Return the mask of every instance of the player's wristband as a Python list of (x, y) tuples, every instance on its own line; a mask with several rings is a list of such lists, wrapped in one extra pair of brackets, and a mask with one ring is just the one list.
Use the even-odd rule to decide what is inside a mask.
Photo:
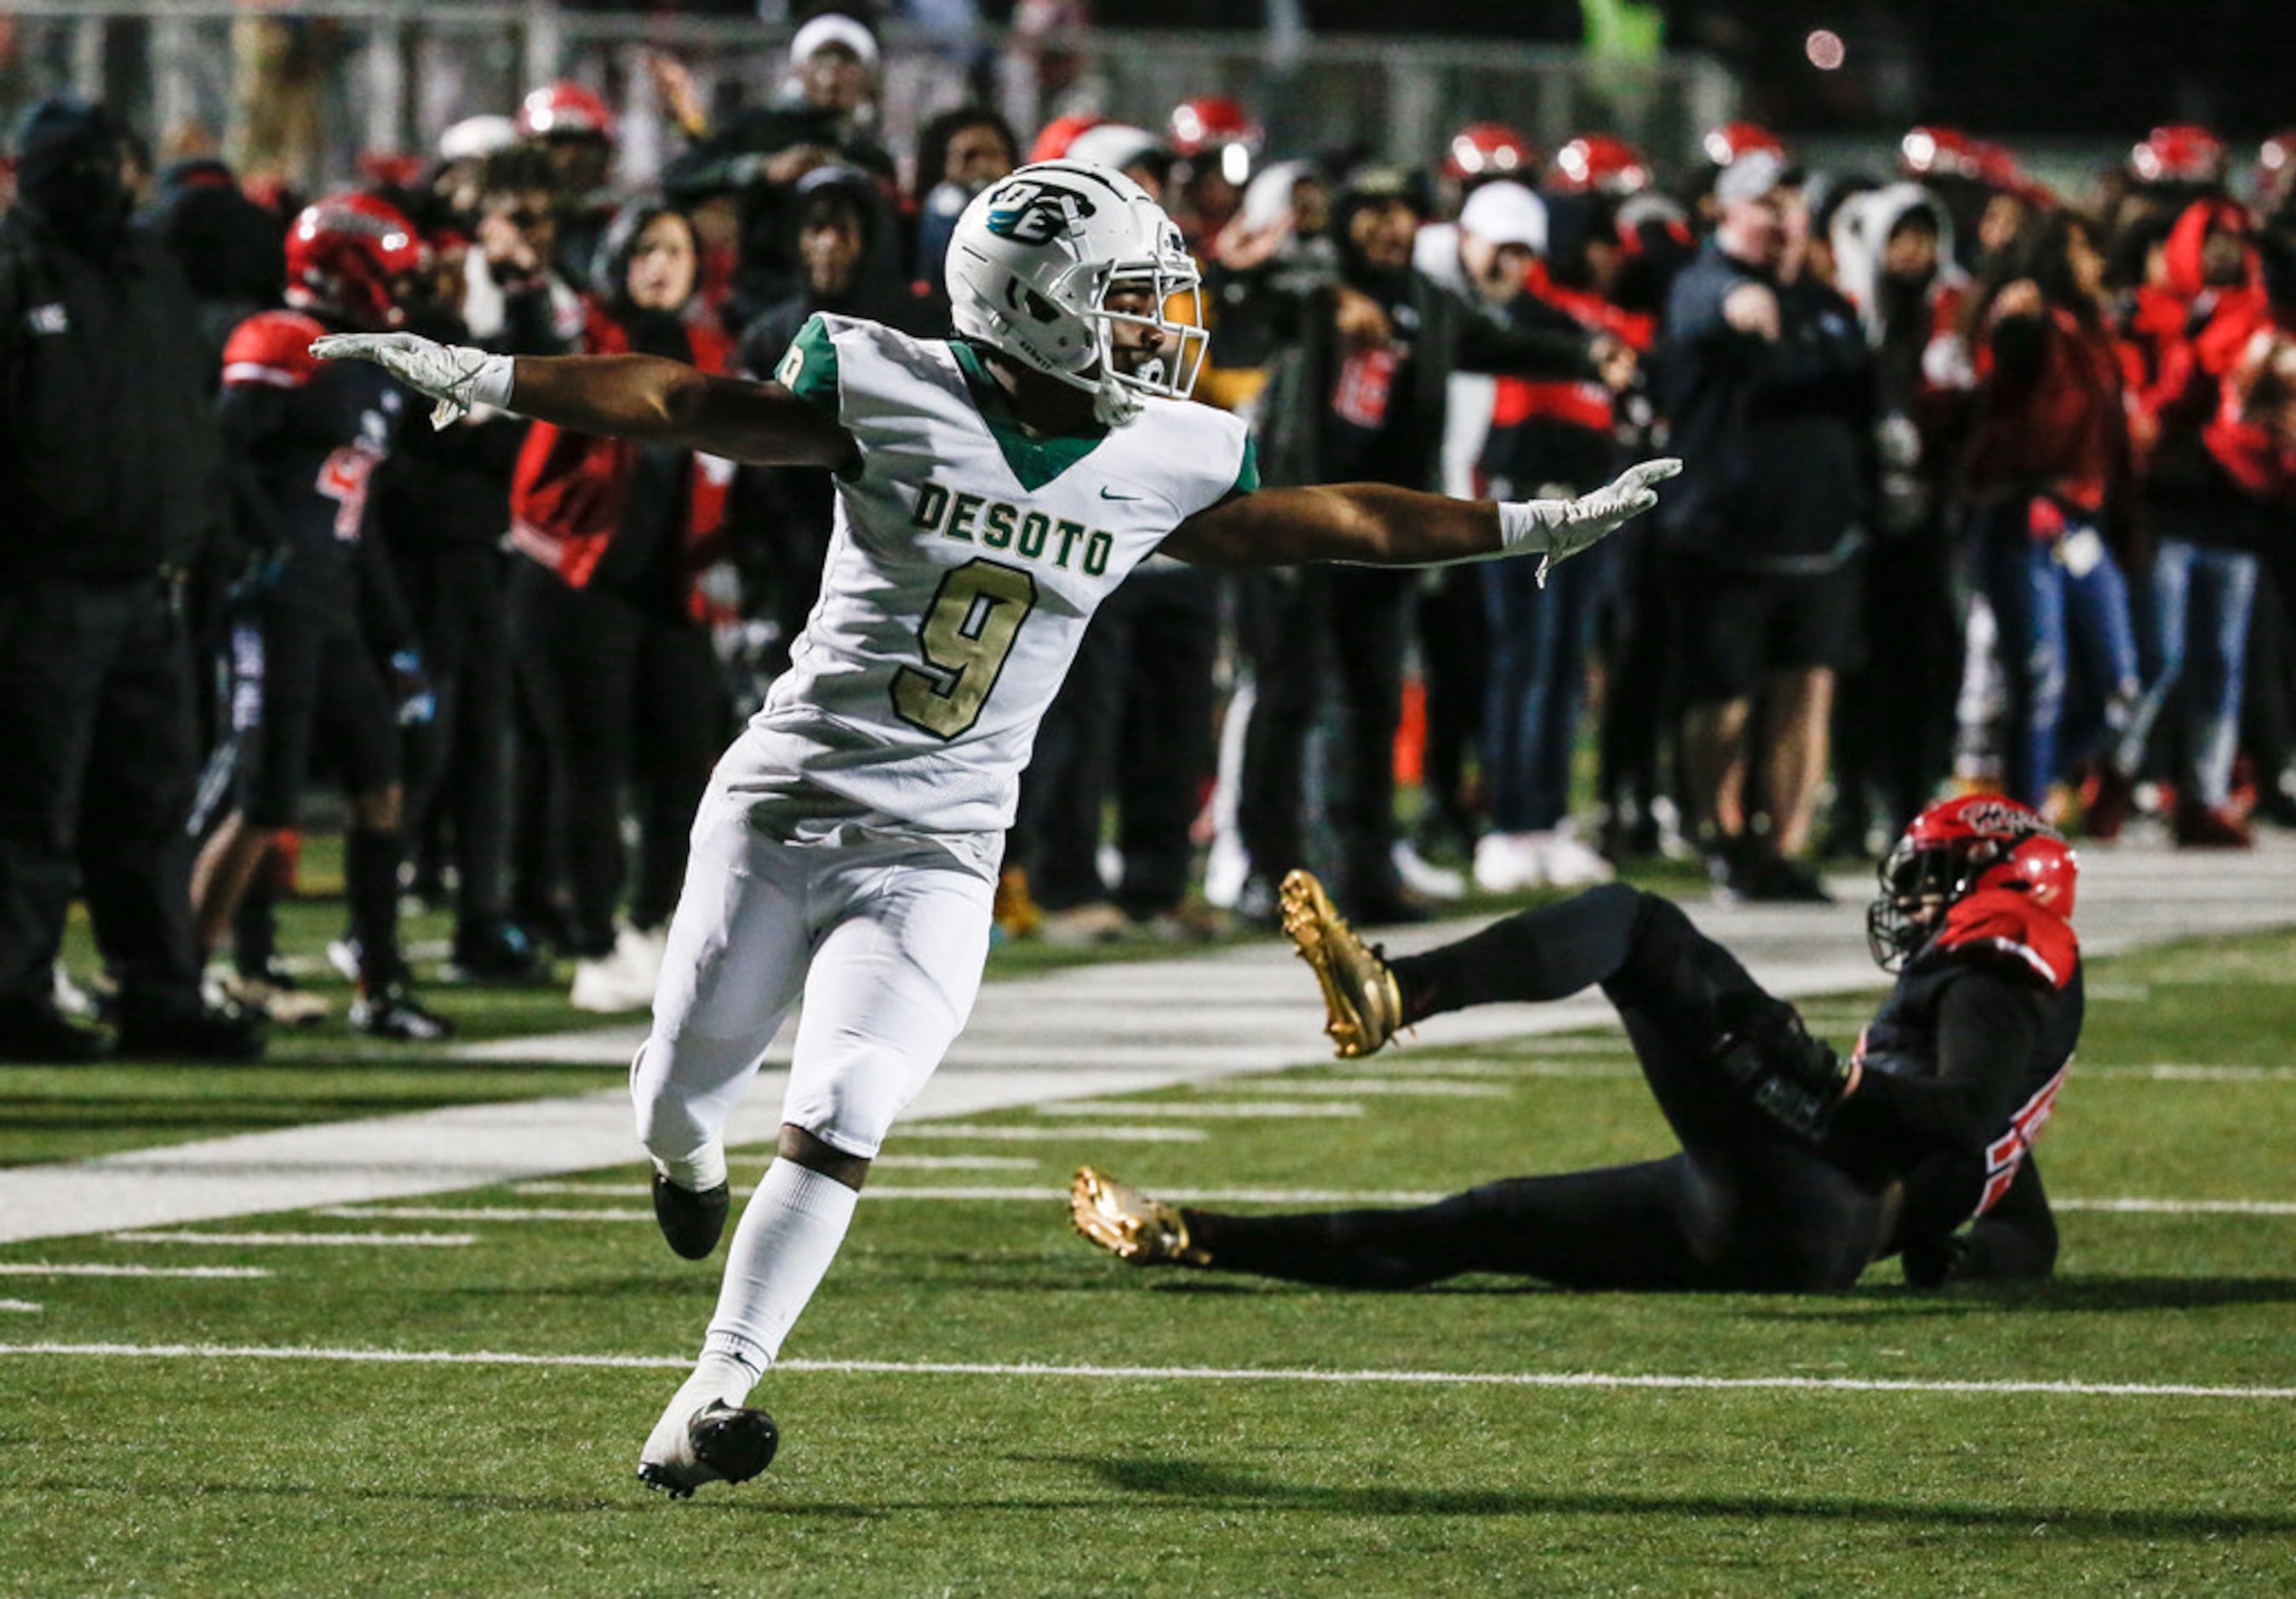
[(509, 355), (495, 354), (464, 347), (455, 347), (454, 353), (458, 359), (474, 359), (479, 363), (469, 381), (469, 398), (473, 406), (484, 406), (499, 410), (510, 410), (514, 375), (514, 358)]

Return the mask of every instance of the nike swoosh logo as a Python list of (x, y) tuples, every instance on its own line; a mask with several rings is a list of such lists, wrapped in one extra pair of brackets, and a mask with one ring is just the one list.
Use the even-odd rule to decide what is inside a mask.
[(1117, 501), (1138, 501), (1145, 496), (1115, 494), (1103, 485), (1099, 490), (1101, 497), (1107, 500)]

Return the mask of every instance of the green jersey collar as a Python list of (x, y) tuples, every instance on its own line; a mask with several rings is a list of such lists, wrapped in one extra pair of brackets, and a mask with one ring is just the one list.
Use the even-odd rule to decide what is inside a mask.
[(1032, 491), (1041, 488), (1083, 459), (1108, 437), (1109, 430), (1097, 426), (1076, 434), (1044, 435), (1029, 427), (1013, 415), (1007, 396), (978, 352), (967, 340), (950, 340), (950, 348), (972, 390), (974, 401), (1013, 475), (1025, 489)]

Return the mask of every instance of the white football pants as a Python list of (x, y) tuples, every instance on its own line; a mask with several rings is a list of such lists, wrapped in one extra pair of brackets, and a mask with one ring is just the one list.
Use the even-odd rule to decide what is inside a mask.
[(675, 1168), (718, 1144), (791, 1004), (804, 998), (783, 1118), (845, 1154), (873, 1159), (897, 1117), (924, 1085), (967, 1021), (981, 977), (992, 922), (994, 882), (931, 841), (882, 838), (851, 843), (791, 844), (751, 828), (746, 802), (712, 788), (696, 822), (682, 897), (670, 925), (650, 1036), (632, 1066), (637, 1132), (649, 1152)]

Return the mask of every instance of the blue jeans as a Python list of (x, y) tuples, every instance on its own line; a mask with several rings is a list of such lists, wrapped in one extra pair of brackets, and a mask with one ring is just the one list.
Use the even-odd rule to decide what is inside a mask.
[[(2110, 554), (2099, 549), (2093, 565), (2077, 575), (2064, 562), (2065, 548), (2093, 529), (2070, 528), (2062, 540), (2038, 540), (2029, 533), (2026, 503), (2019, 501), (1981, 511), (1976, 521), (1982, 583), (2000, 628), (1999, 654), (2010, 709), (2003, 785), (2011, 795), (2038, 808), (2052, 782), (2095, 751), (2088, 739), (2068, 740), (2068, 728), (2087, 727), (2119, 736), (2141, 683), (2127, 582)], [(2079, 651), (2091, 703), (2067, 705), (2075, 652)]]
[(2152, 571), (2152, 599), (2158, 660), (2117, 751), (2116, 765), (2133, 775), (2142, 766), (2145, 745), (2161, 715), (2181, 690), (2191, 791), (2203, 806), (2219, 808), (2228, 799), (2243, 688), (2246, 643), (2258, 573), (2258, 560), (2252, 554), (2199, 545), (2172, 538), (2161, 541)]
[(1488, 660), (1482, 758), (1489, 791), (1491, 824), (1499, 832), (1539, 832), (1554, 829), (1567, 815), (1572, 753), (1592, 630), (1610, 576), (1610, 547), (1603, 544), (1553, 568), (1544, 591), (1537, 586), (1535, 559), (1489, 562), (1480, 568), (1488, 627)]

